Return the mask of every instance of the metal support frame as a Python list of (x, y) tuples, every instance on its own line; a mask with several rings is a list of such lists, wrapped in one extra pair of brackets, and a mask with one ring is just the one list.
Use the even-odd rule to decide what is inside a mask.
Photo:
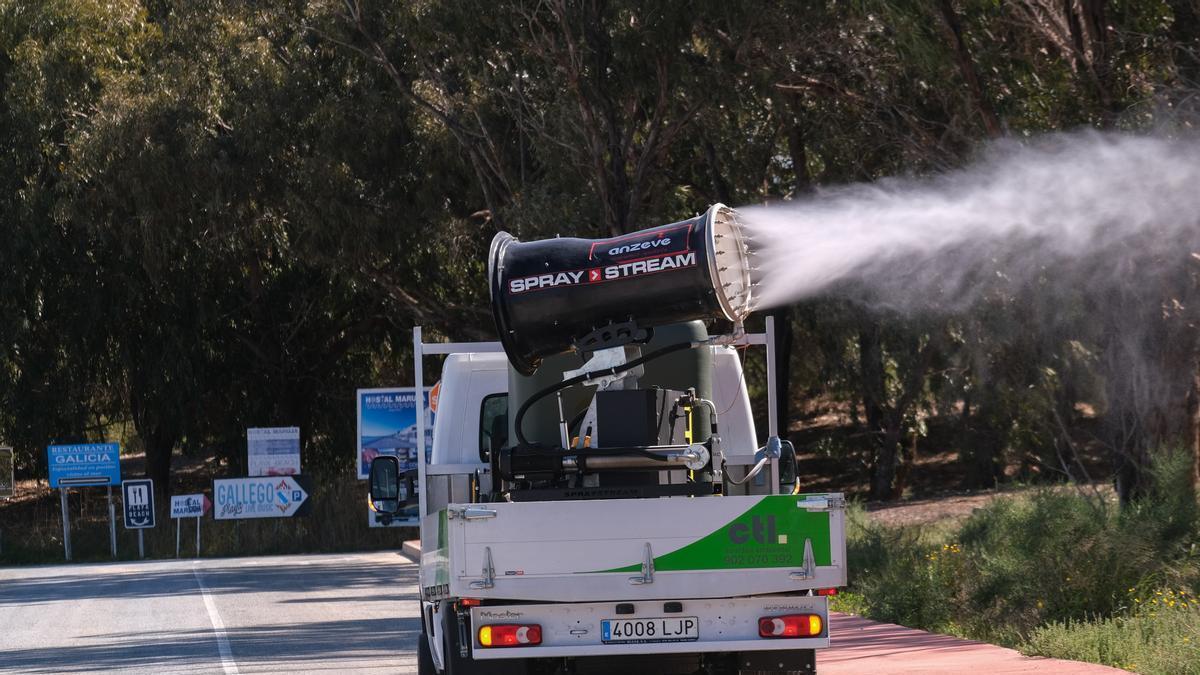
[[(777, 404), (778, 398), (776, 375), (776, 366), (777, 358), (775, 343), (775, 316), (767, 315), (766, 320), (766, 358), (768, 401), (768, 437), (779, 437), (779, 425)], [(779, 460), (776, 456), (770, 459), (770, 494), (777, 494), (779, 490)]]
[[(444, 355), (463, 352), (488, 353), (504, 352), (500, 342), (473, 342), (423, 343), (422, 326), (414, 326), (413, 333), (415, 391), (418, 397), (418, 408), (423, 404), (424, 378), (423, 358), (427, 356)], [(418, 505), (418, 527), (427, 513), (427, 499), (426, 478), (428, 474), (425, 441), (425, 414), (416, 414), (417, 425)]]
[[(765, 319), (765, 333), (746, 333), (728, 344), (732, 346), (743, 346), (758, 345), (766, 347), (766, 359), (768, 402), (768, 438), (779, 436), (779, 423), (777, 409), (778, 394), (776, 376), (776, 364), (778, 356), (776, 351), (775, 334), (775, 317), (768, 315)], [(770, 479), (770, 494), (779, 494), (779, 458), (772, 458), (769, 465)]]
[(423, 357), (422, 326), (413, 326), (415, 397), (417, 436), (418, 493), (418, 528), (427, 513), (427, 497), (425, 432), (424, 397)]
[[(414, 385), (419, 397), (424, 395), (424, 360), (425, 356), (446, 355), (463, 352), (484, 353), (499, 353), (504, 351), (500, 342), (468, 342), (424, 343), (422, 326), (413, 326), (414, 370)], [(768, 402), (768, 436), (778, 436), (777, 401), (778, 396), (775, 372), (776, 354), (774, 327), (774, 317), (767, 315), (765, 333), (745, 333), (729, 344), (735, 346), (761, 345), (766, 347)], [(425, 441), (425, 414), (417, 414), (416, 419), (417, 434), (418, 496), (419, 522), (427, 515), (427, 505), (426, 476), (430, 475), (427, 463)], [(770, 494), (777, 494), (779, 490), (779, 460), (773, 458), (770, 463)], [(437, 471), (438, 475), (448, 471)], [(424, 398), (417, 398), (422, 404)]]

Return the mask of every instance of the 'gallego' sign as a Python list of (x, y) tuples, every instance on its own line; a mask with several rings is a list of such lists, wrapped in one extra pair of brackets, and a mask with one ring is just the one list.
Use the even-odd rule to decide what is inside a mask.
[(306, 482), (303, 476), (266, 476), (216, 480), (213, 485), (214, 507), (214, 519), (282, 518), (303, 515), (308, 511), (308, 492), (301, 483)]

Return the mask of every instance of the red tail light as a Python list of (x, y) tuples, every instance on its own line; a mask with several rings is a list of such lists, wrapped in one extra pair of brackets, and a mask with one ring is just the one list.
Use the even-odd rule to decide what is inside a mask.
[(759, 619), (759, 633), (761, 638), (793, 638), (818, 636), (822, 631), (823, 625), (822, 616), (815, 614), (795, 614), (769, 617), (763, 617)]
[(821, 596), (834, 596), (838, 595), (838, 590), (835, 586), (835, 588), (829, 588), (819, 589), (816, 591), (816, 595)]
[(536, 624), (527, 625), (519, 624), (503, 624), (499, 625), (486, 625), (479, 628), (478, 635), (479, 643), (484, 647), (511, 647), (534, 646), (540, 644), (542, 640), (541, 626)]

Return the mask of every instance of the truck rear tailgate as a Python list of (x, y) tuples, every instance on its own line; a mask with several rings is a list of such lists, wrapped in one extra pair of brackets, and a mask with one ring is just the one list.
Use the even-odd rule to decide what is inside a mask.
[(422, 554), (422, 590), (425, 598), (467, 597), (570, 602), (628, 599), (731, 597), (840, 586), (846, 583), (844, 501), (840, 494), (791, 495), (503, 503), (455, 505), (429, 517), (424, 532), (438, 532), (437, 544)]

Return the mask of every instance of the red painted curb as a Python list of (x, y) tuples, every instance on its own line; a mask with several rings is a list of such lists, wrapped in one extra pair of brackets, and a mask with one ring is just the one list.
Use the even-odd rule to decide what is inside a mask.
[(1014, 650), (993, 645), (869, 620), (858, 616), (831, 613), (831, 648), (818, 650), (818, 672), (822, 675), (860, 675), (865, 673), (896, 675), (945, 675), (965, 673), (996, 675), (1020, 674), (1089, 675), (1113, 675), (1128, 672), (1106, 666), (1074, 661), (1025, 656)]

